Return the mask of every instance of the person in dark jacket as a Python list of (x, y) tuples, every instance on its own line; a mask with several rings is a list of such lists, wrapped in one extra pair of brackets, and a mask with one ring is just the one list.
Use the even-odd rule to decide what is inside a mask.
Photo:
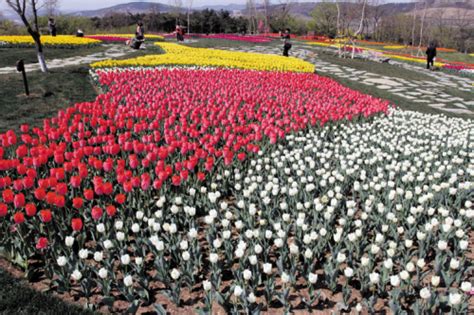
[(434, 67), (434, 60), (437, 54), (436, 49), (436, 45), (433, 43), (431, 43), (427, 49), (426, 51), (427, 59), (427, 69), (431, 69), (431, 67)]
[(292, 46), (291, 42), (290, 29), (286, 29), (284, 33), (281, 36), (284, 42), (283, 51), (283, 56), (289, 57), (289, 51), (290, 50)]
[(56, 37), (57, 33), (56, 24), (55, 20), (53, 18), (49, 18), (48, 22), (48, 26), (49, 30), (51, 36)]
[(137, 25), (135, 35), (136, 39), (140, 41), (144, 40), (145, 36), (145, 34), (144, 27), (142, 22), (138, 22)]

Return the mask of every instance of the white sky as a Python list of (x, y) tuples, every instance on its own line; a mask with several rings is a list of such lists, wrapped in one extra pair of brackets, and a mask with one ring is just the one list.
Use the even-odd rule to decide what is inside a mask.
[[(64, 0), (60, 0), (60, 9), (69, 11), (74, 10), (90, 10), (107, 7), (122, 3), (137, 2), (141, 0), (84, 0), (76, 1)], [(244, 4), (246, 0), (194, 0), (193, 3), (195, 7), (206, 5), (222, 5), (234, 3), (235, 4)], [(142, 1), (145, 2), (154, 2), (168, 4), (172, 4), (173, 0), (163, 0), (161, 1)], [(5, 0), (0, 0), (0, 10), (4, 11), (7, 7)], [(413, 0), (397, 0), (387, 1), (385, 2), (409, 2)], [(314, 0), (297, 0), (297, 2), (319, 2)], [(279, 3), (279, 0), (273, 0), (272, 3)]]

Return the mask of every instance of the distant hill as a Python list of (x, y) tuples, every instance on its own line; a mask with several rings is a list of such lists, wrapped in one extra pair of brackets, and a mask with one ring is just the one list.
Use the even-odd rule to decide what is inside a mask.
[[(467, 10), (467, 15), (474, 17), (474, 0), (431, 0), (426, 18), (442, 16), (443, 19), (455, 19), (461, 10), (464, 15)], [(415, 9), (420, 10), (423, 8), (423, 3), (419, 2), (418, 4), (414, 2), (410, 3), (397, 3), (395, 1), (392, 3), (388, 3), (380, 5), (380, 9), (383, 13), (384, 16), (389, 16), (397, 14), (412, 14)], [(307, 19), (311, 18), (311, 12), (322, 3), (308, 2), (291, 3), (290, 14), (297, 17)], [(270, 11), (276, 11), (284, 9), (283, 5), (274, 5), (270, 7)], [(353, 3), (345, 2), (341, 1), (341, 5), (346, 6), (359, 6)], [(263, 11), (263, 7), (259, 7), (258, 10)]]
[(142, 13), (156, 12), (160, 12), (165, 13), (173, 11), (174, 7), (172, 6), (160, 3), (142, 2), (131, 2), (129, 3), (121, 4), (110, 7), (94, 10), (89, 10), (70, 13), (75, 16), (94, 17), (102, 17), (108, 15), (112, 13), (127, 13), (129, 12), (133, 14)]

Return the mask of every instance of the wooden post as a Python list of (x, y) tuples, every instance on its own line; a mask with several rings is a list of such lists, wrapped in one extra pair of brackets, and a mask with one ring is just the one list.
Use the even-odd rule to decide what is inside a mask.
[(17, 61), (16, 65), (17, 71), (22, 72), (22, 75), (25, 89), (25, 93), (28, 97), (29, 95), (29, 88), (26, 73), (24, 63), (25, 62), (21, 59)]

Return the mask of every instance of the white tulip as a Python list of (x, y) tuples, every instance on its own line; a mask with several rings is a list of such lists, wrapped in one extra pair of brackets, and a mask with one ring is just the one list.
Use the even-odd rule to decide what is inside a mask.
[(67, 236), (65, 239), (65, 245), (68, 247), (72, 247), (74, 243), (75, 240), (74, 237), (70, 236)]
[(373, 272), (369, 274), (369, 278), (371, 283), (374, 284), (378, 284), (380, 280), (380, 275), (378, 273), (374, 272)]
[(123, 228), (123, 221), (116, 221), (114, 225), (115, 227), (115, 229), (120, 230)]
[(431, 284), (435, 287), (437, 287), (439, 285), (440, 281), (440, 277), (438, 276), (432, 276), (431, 279)]
[(127, 254), (123, 255), (122, 255), (120, 259), (122, 264), (124, 265), (128, 265), (130, 263), (130, 259), (131, 260), (129, 255)]
[(122, 232), (117, 232), (116, 235), (117, 240), (119, 241), (123, 241), (125, 238), (125, 234)]
[(140, 225), (138, 223), (134, 223), (131, 228), (134, 233), (138, 233), (140, 230)]
[(72, 279), (76, 281), (80, 281), (82, 277), (82, 273), (78, 270), (76, 270), (78, 269), (74, 270), (71, 276)]
[(461, 302), (462, 298), (461, 294), (457, 293), (450, 293), (449, 296), (449, 304), (453, 305), (453, 306), (457, 305)]
[(57, 258), (57, 262), (58, 266), (62, 267), (66, 265), (67, 263), (67, 258), (65, 256), (61, 256)]
[(243, 278), (248, 281), (249, 280), (250, 280), (252, 276), (252, 272), (250, 270), (246, 269), (243, 272)]
[(258, 263), (258, 259), (256, 255), (252, 255), (248, 257), (249, 261), (251, 265), (256, 265)]
[(425, 300), (430, 298), (431, 297), (431, 293), (429, 288), (424, 288), (420, 290), (420, 297)]
[(242, 287), (241, 287), (238, 285), (234, 287), (234, 289), (233, 293), (236, 297), (240, 297), (242, 295), (243, 291)]
[(308, 281), (312, 284), (315, 284), (316, 283), (318, 279), (318, 275), (313, 273), (309, 273), (308, 277)]
[(105, 249), (110, 249), (114, 246), (113, 245), (112, 241), (108, 240), (105, 240), (103, 243)]
[(97, 225), (96, 228), (97, 232), (102, 233), (106, 232), (105, 231), (105, 225), (102, 223), (101, 223)]
[(215, 263), (217, 263), (218, 259), (218, 254), (216, 253), (211, 253), (209, 256), (209, 261), (214, 264)]
[(188, 251), (184, 251), (181, 256), (182, 256), (183, 260), (185, 261), (189, 261), (190, 257), (190, 253)]
[(289, 282), (290, 280), (290, 279), (289, 275), (285, 272), (283, 272), (281, 276), (281, 280), (283, 284), (284, 282), (284, 284)]
[(86, 249), (81, 249), (79, 252), (79, 257), (82, 259), (87, 259), (89, 254), (89, 251)]
[(461, 290), (467, 293), (469, 293), (470, 292), (472, 288), (472, 284), (471, 283), (466, 281), (467, 282), (462, 282), (460, 288), (461, 286)]
[(400, 278), (405, 281), (408, 279), (409, 279), (410, 275), (408, 271), (404, 270), (400, 272)]
[(94, 253), (94, 260), (97, 262), (101, 262), (103, 259), (103, 252), (100, 252), (98, 251)]
[(457, 270), (459, 268), (460, 264), (459, 260), (457, 260), (454, 258), (453, 257), (450, 261), (450, 268), (454, 270)]
[(108, 273), (107, 269), (103, 268), (101, 268), (98, 273), (100, 278), (102, 279), (106, 279), (108, 277)]
[(448, 245), (446, 241), (440, 240), (438, 242), (438, 249), (443, 251), (446, 250)]
[(210, 291), (212, 288), (212, 283), (210, 281), (206, 280), (204, 280), (203, 283), (203, 289), (206, 291)]
[(395, 276), (390, 276), (390, 284), (394, 287), (398, 287), (400, 284), (400, 277), (397, 275), (393, 275)]
[(247, 299), (248, 302), (251, 303), (255, 303), (256, 301), (256, 297), (252, 291), (248, 296)]
[(126, 287), (129, 287), (133, 285), (133, 279), (131, 275), (126, 275), (128, 276), (125, 276), (123, 281)]
[(270, 263), (264, 263), (263, 266), (263, 272), (268, 275), (270, 275), (272, 272), (272, 264)]
[(181, 275), (179, 271), (175, 268), (173, 269), (172, 269), (171, 273), (170, 273), (173, 280), (177, 280), (180, 276)]
[(353, 276), (353, 269), (349, 267), (347, 267), (344, 269), (344, 273), (345, 277), (350, 278)]

